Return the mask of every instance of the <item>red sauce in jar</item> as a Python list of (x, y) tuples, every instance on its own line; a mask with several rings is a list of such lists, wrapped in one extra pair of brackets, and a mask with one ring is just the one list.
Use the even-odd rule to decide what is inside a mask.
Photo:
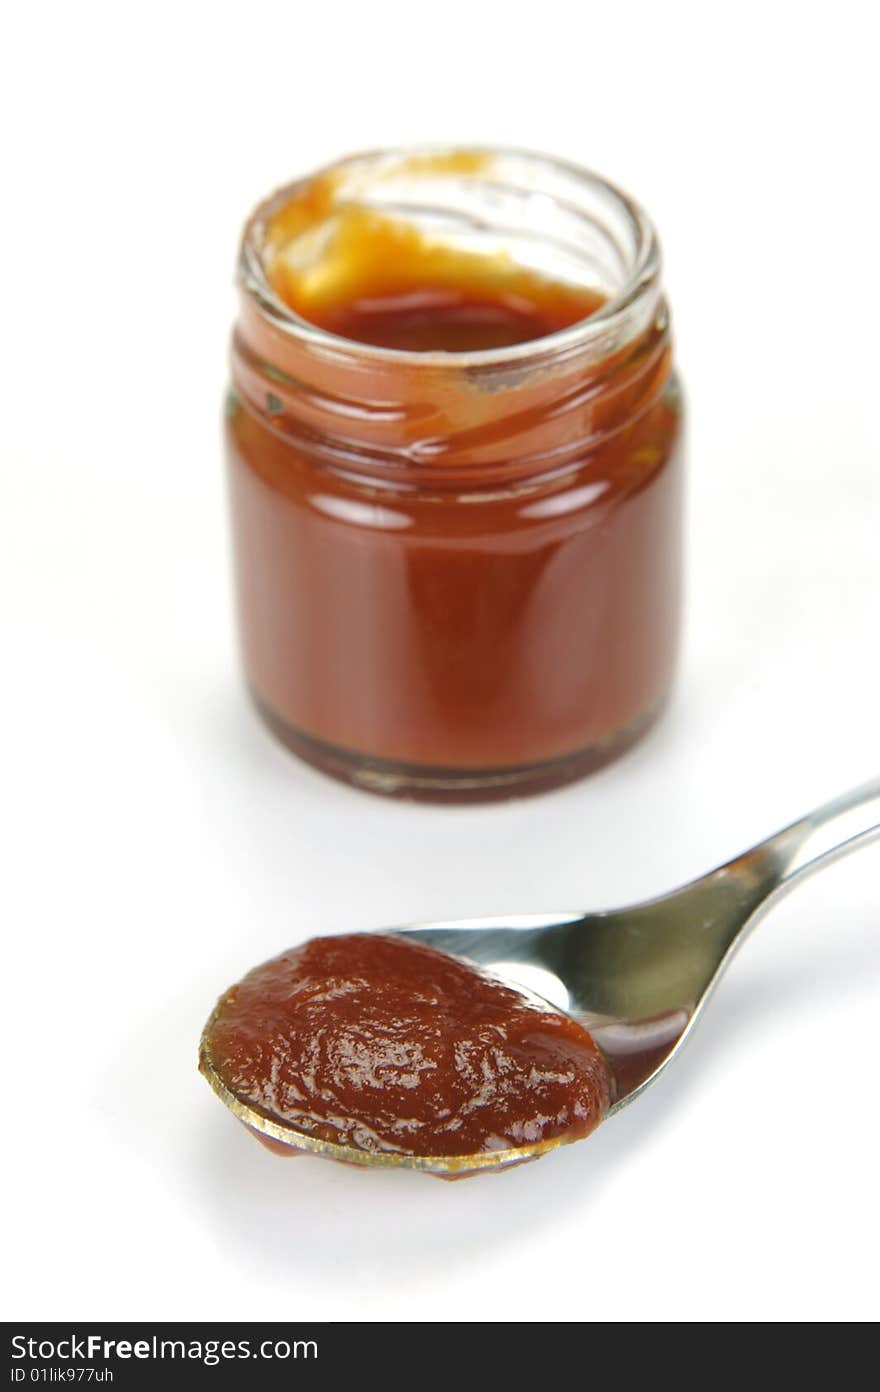
[(419, 1156), (460, 1157), (578, 1140), (600, 1123), (611, 1102), (612, 1084), (608, 1066), (590, 1035), (574, 1020), (537, 1003), (459, 959), (400, 937), (367, 933), (315, 939), (253, 970), (222, 997), (203, 1035), (202, 1069), (219, 1080), (231, 1096), (260, 1116), (309, 1137), (363, 1151)]
[[(374, 790), (443, 797), (487, 796), (538, 789), (583, 773), (628, 746), (658, 714), (670, 684), (677, 650), (681, 511), (678, 402), (672, 382), (668, 330), (662, 312), (634, 329), (607, 329), (607, 351), (589, 353), (559, 337), (599, 316), (606, 302), (599, 290), (536, 273), (503, 251), (479, 252), (419, 230), (397, 216), (340, 196), (345, 167), (302, 185), (258, 215), (246, 238), (252, 264), (233, 350), (233, 398), (227, 426), (241, 634), (248, 682), (265, 719), (291, 748), (326, 770)], [(463, 155), (460, 171), (484, 177), (479, 157)]]
[(512, 289), (493, 297), (488, 293), (421, 284), (415, 289), (392, 287), (325, 310), (315, 322), (341, 337), (386, 348), (416, 352), (439, 351), (471, 352), (517, 345), (554, 333), (595, 311), (602, 302), (596, 297), (572, 292), (570, 296), (556, 295), (551, 303), (542, 303)]

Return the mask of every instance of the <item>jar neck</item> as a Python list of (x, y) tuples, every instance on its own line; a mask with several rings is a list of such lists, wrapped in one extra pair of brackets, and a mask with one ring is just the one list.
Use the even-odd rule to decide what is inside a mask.
[[(331, 169), (333, 191), (352, 185), (358, 198), (399, 198), (403, 189), (413, 209), (446, 201), (453, 214), (475, 221), (490, 188), (490, 208), (517, 194), (505, 213), (503, 233), (529, 253), (544, 234), (546, 254), (558, 257), (566, 246), (567, 274), (586, 276), (606, 298), (599, 311), (561, 331), (515, 345), (476, 352), (423, 352), (386, 349), (336, 336), (301, 318), (275, 295), (266, 272), (268, 224), (290, 190), (283, 190), (259, 208), (245, 230), (240, 266), (241, 308), (232, 348), (233, 388), (245, 407), (294, 447), (336, 467), (406, 486), (485, 487), (554, 472), (601, 448), (651, 408), (671, 372), (668, 317), (660, 286), (660, 256), (653, 230), (637, 206), (593, 174), (522, 152), (481, 152), (472, 169), (450, 175), (448, 160), (402, 152), (358, 157)], [(534, 205), (549, 225), (536, 231)]]
[(290, 444), (331, 464), (398, 482), (486, 485), (551, 472), (603, 447), (651, 408), (668, 380), (671, 364), (670, 336), (663, 303), (643, 330), (599, 359), (573, 348), (563, 354), (535, 352), (509, 368), (476, 371), (454, 364), (425, 371), (360, 358), (356, 352), (330, 353), (308, 347), (273, 329), (246, 300), (233, 338), (232, 375), (234, 389), (244, 406)]

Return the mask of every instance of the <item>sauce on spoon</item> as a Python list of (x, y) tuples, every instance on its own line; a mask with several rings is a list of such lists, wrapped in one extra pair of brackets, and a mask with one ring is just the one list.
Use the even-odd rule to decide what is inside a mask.
[(201, 1070), (219, 1079), (226, 1091), (262, 1117), (315, 1139), (363, 1151), (420, 1156), (463, 1157), (538, 1145), (543, 1149), (585, 1137), (601, 1122), (614, 1097), (609, 1065), (589, 1033), (578, 1022), (524, 995), (462, 960), (400, 937), (368, 933), (314, 939), (254, 969), (222, 997), (206, 1027), (202, 1041)]

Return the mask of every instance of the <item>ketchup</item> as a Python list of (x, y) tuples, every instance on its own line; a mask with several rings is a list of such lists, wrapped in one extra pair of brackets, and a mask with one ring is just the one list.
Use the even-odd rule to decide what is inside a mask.
[(362, 1151), (438, 1157), (465, 1156), (582, 1139), (600, 1123), (611, 1102), (612, 1084), (608, 1066), (590, 1034), (572, 1019), (528, 998), (463, 961), (402, 937), (376, 933), (317, 938), (254, 969), (221, 998), (203, 1036), (203, 1062), (233, 1097), (263, 1117), (308, 1136)]
[(575, 293), (568, 298), (558, 294), (551, 305), (509, 291), (497, 296), (422, 284), (417, 290), (392, 288), (325, 309), (313, 321), (329, 331), (344, 338), (386, 348), (418, 352), (428, 351), (471, 352), (517, 345), (552, 334), (595, 311), (602, 302), (595, 297)]

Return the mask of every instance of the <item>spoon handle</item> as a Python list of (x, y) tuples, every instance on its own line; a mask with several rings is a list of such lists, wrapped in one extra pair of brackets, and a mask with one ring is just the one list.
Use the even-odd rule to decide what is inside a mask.
[(794, 881), (880, 836), (880, 779), (875, 779), (830, 801), (761, 843), (732, 862), (729, 868), (744, 871), (764, 883), (766, 893), (775, 895), (788, 889)]

